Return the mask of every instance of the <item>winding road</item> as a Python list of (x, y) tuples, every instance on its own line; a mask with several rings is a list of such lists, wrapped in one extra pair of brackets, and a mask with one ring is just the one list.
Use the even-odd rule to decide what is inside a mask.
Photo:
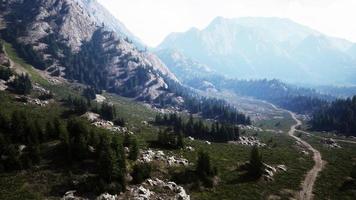
[(295, 114), (289, 111), (287, 111), (291, 116), (296, 123), (297, 124), (292, 125), (288, 133), (289, 135), (298, 141), (310, 151), (313, 153), (313, 159), (315, 163), (313, 167), (307, 174), (303, 182), (302, 183), (302, 189), (299, 193), (298, 198), (300, 200), (309, 200), (313, 199), (313, 187), (317, 177), (318, 173), (322, 170), (324, 163), (324, 161), (322, 160), (320, 152), (312, 147), (310, 144), (300, 138), (295, 136), (294, 134), (297, 130), (295, 128), (302, 124), (300, 120), (298, 120)]
[[(290, 130), (288, 131), (288, 135), (292, 137), (299, 142), (308, 150), (313, 153), (313, 159), (315, 163), (312, 169), (309, 170), (306, 175), (305, 178), (302, 183), (302, 189), (298, 194), (297, 199), (300, 200), (312, 200), (313, 198), (313, 190), (314, 184), (317, 178), (318, 174), (322, 169), (325, 163), (322, 159), (320, 152), (312, 147), (310, 144), (298, 137), (293, 134), (298, 131), (300, 131), (295, 128), (303, 124), (302, 123), (298, 118), (297, 120), (296, 114), (290, 111), (283, 109), (279, 108), (273, 104), (265, 101), (261, 101), (271, 106), (276, 110), (283, 111), (289, 113), (292, 118), (296, 123), (290, 127)], [(353, 143), (353, 140), (352, 142), (348, 141), (343, 141), (339, 140), (339, 141)], [(311, 134), (306, 132), (302, 131), (300, 132), (302, 132), (310, 135)]]

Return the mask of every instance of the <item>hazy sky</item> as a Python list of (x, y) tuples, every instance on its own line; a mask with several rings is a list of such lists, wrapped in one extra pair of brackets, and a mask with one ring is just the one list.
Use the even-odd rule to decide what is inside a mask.
[(295, 21), (332, 36), (341, 37), (356, 42), (356, 0), (97, 0), (101, 3), (108, 9), (137, 36), (150, 46), (157, 46), (170, 32), (182, 32), (187, 30), (192, 27), (203, 28), (208, 25), (211, 20), (218, 16), (229, 18), (249, 16), (273, 16), (289, 18)]

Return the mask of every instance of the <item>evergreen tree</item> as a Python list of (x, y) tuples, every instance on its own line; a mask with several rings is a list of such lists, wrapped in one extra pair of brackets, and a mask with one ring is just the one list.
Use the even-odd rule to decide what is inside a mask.
[(32, 84), (30, 79), (28, 75), (27, 74), (23, 74), (18, 76), (10, 83), (10, 85), (14, 91), (15, 92), (19, 94), (26, 95), (30, 93), (32, 89)]
[(23, 122), (27, 121), (27, 117), (24, 112), (20, 111), (16, 111), (12, 113), (11, 122), (11, 130), (13, 134), (12, 135), (12, 141), (15, 142), (25, 142), (25, 123)]
[(55, 117), (53, 121), (54, 131), (52, 137), (56, 139), (59, 138), (60, 132), (59, 132), (62, 125), (62, 123), (58, 117), (56, 117), (56, 119)]
[(54, 126), (52, 122), (51, 121), (47, 121), (46, 126), (46, 135), (47, 139), (50, 138), (52, 138), (53, 139), (57, 131), (56, 131)]
[(138, 157), (139, 150), (138, 147), (137, 141), (136, 139), (132, 139), (132, 143), (131, 143), (129, 155), (129, 159), (135, 161)]
[(38, 144), (37, 145), (35, 144), (36, 145), (31, 145), (27, 147), (28, 149), (29, 157), (31, 160), (33, 165), (34, 164), (39, 164), (41, 160), (41, 153), (40, 148)]
[(125, 134), (123, 141), (123, 146), (126, 147), (130, 147), (132, 142), (131, 136), (129, 134)]
[(180, 132), (178, 133), (177, 142), (177, 148), (183, 148), (184, 147), (184, 143), (183, 136), (182, 132)]
[(8, 158), (5, 166), (6, 170), (10, 171), (15, 170), (20, 170), (22, 168), (22, 164), (20, 160), (20, 155), (18, 149), (18, 147), (12, 144), (8, 146)]
[(10, 68), (6, 67), (4, 67), (0, 66), (0, 79), (7, 81), (8, 81), (13, 74), (13, 73)]
[(88, 151), (88, 143), (87, 143), (89, 132), (88, 133), (88, 128), (85, 122), (81, 119), (74, 118), (69, 120), (67, 125), (67, 129), (70, 134), (71, 151), (73, 156), (74, 157), (79, 160), (85, 159), (87, 155)]
[(98, 168), (99, 176), (109, 183), (114, 181), (114, 178), (118, 169), (118, 166), (116, 162), (116, 158), (114, 153), (110, 147), (111, 146), (105, 146), (107, 147), (103, 147), (99, 155), (99, 163), (98, 161), (99, 166)]
[(258, 178), (262, 175), (263, 172), (263, 168), (262, 157), (258, 150), (257, 146), (254, 146), (251, 151), (249, 165), (249, 169), (248, 169), (250, 176)]
[(151, 165), (148, 163), (144, 163), (142, 164), (137, 164), (133, 167), (133, 171), (131, 175), (132, 175), (133, 180), (131, 181), (135, 184), (139, 184), (143, 182), (146, 179), (151, 177), (151, 173), (152, 169)]
[(113, 105), (107, 103), (103, 103), (101, 107), (101, 111), (100, 113), (103, 119), (111, 121), (111, 120), (115, 119), (116, 115), (116, 107)]
[(83, 96), (89, 100), (94, 100), (96, 97), (96, 90), (92, 87), (88, 87), (86, 88), (85, 88), (83, 92)]
[(35, 129), (37, 132), (39, 142), (41, 143), (45, 141), (45, 134), (43, 128), (40, 123), (38, 119), (37, 118), (34, 122)]
[(201, 179), (204, 179), (208, 177), (216, 175), (211, 165), (210, 157), (208, 153), (204, 152), (200, 151), (202, 152), (199, 152), (198, 157), (196, 169), (196, 171), (198, 175)]
[(67, 159), (68, 162), (70, 163), (72, 161), (71, 148), (70, 140), (68, 130), (67, 132), (67, 128), (64, 124), (60, 124), (58, 131), (59, 134), (59, 138), (62, 144), (64, 154)]

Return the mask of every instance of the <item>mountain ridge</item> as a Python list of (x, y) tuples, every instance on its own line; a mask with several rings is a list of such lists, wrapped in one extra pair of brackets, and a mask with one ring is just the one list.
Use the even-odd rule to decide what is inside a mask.
[[(93, 17), (91, 11), (97, 9), (109, 16), (112, 15), (102, 8), (96, 1), (78, 0), (73, 1), (65, 0), (37, 0), (33, 2), (17, 0), (1, 2), (3, 24), (12, 24), (2, 29), (1, 37), (17, 45), (17, 50), (21, 51), (23, 56), (35, 66), (47, 72), (53, 76), (61, 76), (97, 87), (98, 89), (107, 90), (131, 97), (147, 101), (154, 101), (161, 97), (173, 98), (168, 89), (168, 81), (177, 79), (153, 53), (139, 50), (127, 34), (125, 38), (125, 28), (120, 34), (113, 25), (108, 26), (99, 22), (106, 20), (100, 18), (101, 14)], [(115, 18), (114, 23), (120, 23)], [(116, 28), (122, 25), (117, 24)]]
[[(296, 83), (300, 82), (300, 77), (306, 76), (305, 81), (312, 84), (355, 84), (351, 77), (356, 74), (356, 63), (353, 58), (351, 49), (354, 43), (339, 38), (331, 37), (287, 19), (281, 18), (274, 18), (252, 17), (229, 19), (218, 17), (212, 21), (209, 25), (201, 30), (194, 28), (182, 33), (171, 33), (156, 49), (156, 51), (162, 51), (165, 49), (177, 49), (187, 56), (213, 68), (213, 69), (233, 78), (242, 78), (253, 79), (266, 78), (271, 79), (275, 78), (290, 82)], [(317, 57), (318, 61), (324, 58), (329, 62), (317, 62), (312, 59), (304, 61), (306, 51), (299, 49), (304, 45), (311, 57)], [(311, 42), (305, 40), (310, 38)]]

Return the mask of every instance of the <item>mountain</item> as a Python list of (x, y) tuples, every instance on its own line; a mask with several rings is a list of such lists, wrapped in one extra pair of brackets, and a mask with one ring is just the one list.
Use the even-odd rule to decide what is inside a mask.
[(139, 40), (128, 31), (123, 24), (118, 21), (95, 0), (37, 0), (33, 1), (12, 0), (0, 2), (1, 15), (0, 19), (3, 26), (0, 37), (13, 44), (20, 55), (33, 65), (53, 76), (59, 76), (93, 86), (98, 89), (117, 93), (121, 95), (151, 102), (158, 99), (175, 97), (168, 89), (168, 81), (177, 81), (177, 79), (154, 54), (138, 49)]
[(177, 50), (171, 49), (166, 49), (168, 50), (163, 50), (155, 52), (155, 53), (166, 65), (170, 67), (170, 69), (177, 77), (180, 81), (184, 82), (191, 78), (198, 77), (209, 76), (207, 75), (215, 74), (216, 72), (212, 70), (209, 66), (202, 64), (197, 61), (187, 57), (183, 54)]
[(173, 49), (179, 51), (186, 56), (208, 66), (214, 70), (233, 78), (251, 78), (256, 79), (263, 78), (267, 78), (271, 79), (275, 78), (291, 82), (302, 82), (301, 77), (303, 77), (303, 82), (314, 84), (355, 84), (354, 78), (356, 74), (356, 61), (350, 54), (354, 44), (345, 40), (327, 36), (321, 33), (287, 19), (280, 18), (244, 17), (246, 18), (228, 19), (218, 17), (211, 22), (207, 27), (201, 30), (193, 28), (186, 32), (182, 33), (173, 33), (166, 37), (164, 41), (157, 47), (157, 51), (168, 51)]
[(82, 1), (78, 1), (78, 3), (83, 2), (81, 6), (87, 10), (95, 20), (97, 24), (104, 24), (105, 26), (123, 37), (127, 37), (140, 49), (144, 49), (145, 47), (144, 43), (137, 37), (127, 29), (125, 25), (117, 19), (103, 6), (95, 0), (86, 0)]

